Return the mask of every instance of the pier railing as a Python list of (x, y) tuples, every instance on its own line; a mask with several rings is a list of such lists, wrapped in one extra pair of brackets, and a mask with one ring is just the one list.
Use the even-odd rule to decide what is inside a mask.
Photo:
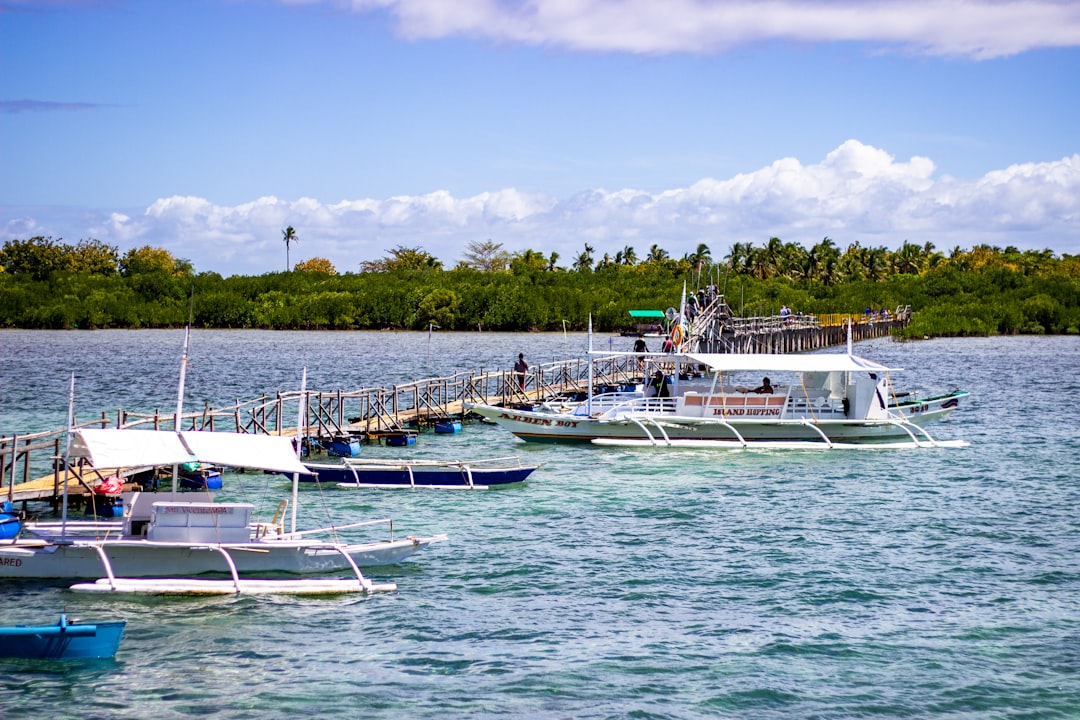
[[(442, 420), (462, 417), (468, 412), (463, 404), (522, 405), (585, 389), (588, 383), (588, 359), (578, 358), (538, 364), (522, 376), (509, 370), (463, 372), (391, 386), (344, 391), (280, 392), (218, 408), (206, 405), (201, 409), (182, 413), (179, 429), (291, 435), (297, 434), (298, 403), (305, 402), (303, 433), (316, 437), (387, 433), (428, 426)], [(0, 437), (0, 495), (12, 500), (57, 496), (62, 482), (66, 429), (39, 432)], [(124, 428), (175, 429), (174, 413), (144, 412), (121, 409), (90, 419), (75, 419), (74, 428)], [(597, 386), (631, 383), (640, 375), (634, 358), (618, 357), (595, 363), (594, 382)]]
[[(507, 406), (524, 405), (588, 389), (589, 358), (576, 358), (537, 364), (522, 376), (510, 370), (484, 370), (459, 373), (390, 386), (344, 391), (279, 392), (215, 409), (208, 404), (199, 410), (182, 413), (180, 429), (292, 435), (297, 433), (298, 403), (304, 402), (303, 434), (320, 438), (347, 435), (376, 436), (435, 424), (443, 420), (465, 417), (467, 403)], [(910, 307), (901, 307), (894, 312), (824, 315), (782, 315), (746, 318), (734, 317), (721, 297), (702, 309), (691, 325), (690, 348), (704, 352), (749, 352), (776, 353), (797, 352), (844, 344), (849, 322), (854, 340), (884, 336), (910, 321)], [(66, 429), (0, 437), (0, 488), (9, 499), (15, 499), (15, 485), (35, 484), (35, 490), (26, 489), (24, 497), (55, 497), (61, 482)], [(101, 427), (170, 429), (176, 426), (173, 414), (119, 409), (114, 416), (103, 412), (100, 417), (75, 422), (75, 428)], [(619, 356), (593, 362), (593, 380), (596, 387), (625, 385), (640, 381), (642, 370), (634, 356)]]

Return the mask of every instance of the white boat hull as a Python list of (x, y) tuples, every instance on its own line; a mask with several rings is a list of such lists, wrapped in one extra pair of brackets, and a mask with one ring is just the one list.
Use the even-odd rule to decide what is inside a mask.
[[(98, 547), (105, 553), (116, 577), (135, 578), (226, 573), (229, 569), (221, 554), (213, 550), (217, 545), (188, 545), (154, 542), (140, 539), (103, 541), (98, 542), (78, 540), (70, 544), (28, 538), (9, 545), (0, 545), (0, 578), (101, 578), (106, 572)], [(248, 543), (222, 544), (236, 564), (237, 571), (243, 574), (320, 574), (352, 570), (347, 559), (334, 546), (310, 541), (267, 540)], [(430, 537), (345, 545), (344, 549), (359, 567), (373, 567), (397, 564), (432, 543), (446, 539), (444, 534)]]
[(525, 442), (578, 442), (638, 440), (651, 444), (669, 441), (724, 443), (740, 446), (748, 442), (761, 443), (870, 443), (898, 441), (914, 444), (928, 440), (929, 436), (921, 430), (922, 426), (948, 416), (956, 406), (927, 408), (916, 413), (888, 420), (780, 419), (735, 417), (723, 418), (682, 417), (672, 413), (626, 414), (615, 417), (589, 417), (585, 415), (514, 410), (474, 404), (471, 410), (503, 427)]

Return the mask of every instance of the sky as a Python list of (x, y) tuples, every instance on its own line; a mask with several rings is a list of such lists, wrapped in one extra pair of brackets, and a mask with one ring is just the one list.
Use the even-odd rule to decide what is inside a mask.
[[(678, 259), (704, 243), (719, 261), (737, 241), (761, 246), (772, 236), (809, 247), (829, 236), (840, 248), (930, 243), (943, 252), (982, 244), (1080, 255), (1080, 3), (1068, 0), (79, 0), (0, 0), (0, 242), (42, 236), (72, 244), (93, 238), (125, 251), (150, 244), (223, 276), (279, 272), (300, 261), (321, 256), (346, 273), (399, 247), (422, 247), (452, 268), (472, 243), (492, 241), (511, 253), (532, 248), (568, 267), (588, 243), (596, 260), (630, 246), (642, 258), (654, 243)], [(287, 249), (281, 232), (290, 225), (298, 238)]]

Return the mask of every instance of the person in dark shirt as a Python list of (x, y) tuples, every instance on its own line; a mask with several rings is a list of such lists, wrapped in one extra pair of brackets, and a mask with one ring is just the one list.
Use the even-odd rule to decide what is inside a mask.
[(518, 358), (514, 366), (514, 371), (518, 381), (519, 387), (522, 391), (525, 389), (525, 381), (529, 366), (527, 362), (524, 358), (523, 353), (519, 353)]
[(663, 398), (667, 397), (671, 397), (670, 385), (662, 370), (657, 370), (650, 385), (654, 388), (655, 393), (654, 396)]

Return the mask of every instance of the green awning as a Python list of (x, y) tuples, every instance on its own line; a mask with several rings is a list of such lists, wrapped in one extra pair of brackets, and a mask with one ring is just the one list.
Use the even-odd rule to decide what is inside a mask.
[(632, 318), (664, 318), (665, 316), (663, 312), (658, 310), (630, 310), (629, 313)]

